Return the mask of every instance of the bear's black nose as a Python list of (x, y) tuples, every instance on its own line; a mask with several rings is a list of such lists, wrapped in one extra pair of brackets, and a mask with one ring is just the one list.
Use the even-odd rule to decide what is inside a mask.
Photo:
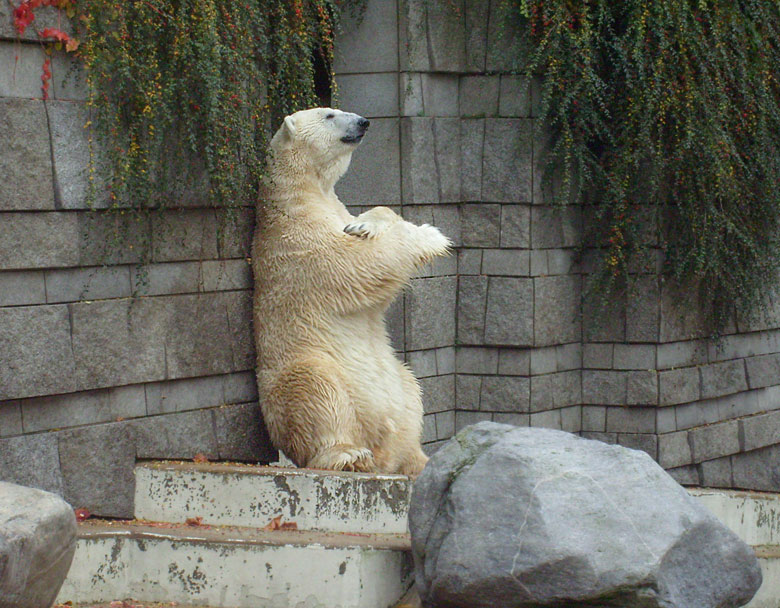
[(368, 128), (370, 124), (369, 120), (364, 118), (360, 118), (357, 123), (360, 128), (364, 131)]

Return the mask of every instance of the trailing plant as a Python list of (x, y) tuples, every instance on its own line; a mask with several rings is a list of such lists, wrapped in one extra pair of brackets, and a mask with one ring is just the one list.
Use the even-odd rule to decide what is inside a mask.
[[(88, 95), (92, 156), (91, 177), (94, 197), (102, 197), (104, 186), (116, 207), (142, 209), (162, 208), (170, 198), (196, 191), (213, 204), (227, 208), (255, 203), (264, 168), (264, 155), (270, 127), (280, 116), (320, 102), (315, 92), (315, 68), (319, 67), (332, 84), (333, 36), (339, 20), (339, 0), (31, 0), (25, 0), (13, 11), (18, 30), (34, 22), (34, 9), (48, 4), (71, 12), (78, 32), (78, 42), (58, 30), (69, 50), (76, 51), (83, 63)], [(95, 173), (108, 175), (105, 184)]]
[(544, 182), (560, 203), (577, 200), (592, 206), (590, 242), (600, 248), (599, 287), (614, 288), (641, 265), (658, 227), (659, 245), (663, 252), (665, 274), (694, 293), (715, 332), (732, 318), (735, 309), (753, 311), (777, 275), (778, 227), (780, 207), (780, 4), (774, 0), (588, 0), (501, 0), (504, 19), (520, 32), (517, 54), (528, 74), (542, 74), (542, 122), (550, 131), (550, 154)]

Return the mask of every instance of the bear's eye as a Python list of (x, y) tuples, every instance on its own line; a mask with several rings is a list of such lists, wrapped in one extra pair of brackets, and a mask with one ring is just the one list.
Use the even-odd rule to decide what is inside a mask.
[(333, 119), (335, 116), (335, 114), (331, 113), (329, 113), (326, 117), (326, 119)]

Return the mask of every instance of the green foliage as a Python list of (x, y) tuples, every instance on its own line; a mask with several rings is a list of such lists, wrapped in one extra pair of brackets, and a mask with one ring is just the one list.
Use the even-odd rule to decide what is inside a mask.
[(639, 267), (657, 235), (664, 254), (666, 275), (689, 287), (692, 299), (700, 302), (715, 331), (733, 317), (734, 306), (743, 311), (753, 310), (777, 272), (778, 219), (780, 208), (780, 4), (775, 0), (590, 0), (502, 0), (503, 14), (522, 35), (517, 57), (524, 57), (528, 73), (542, 73), (543, 123), (551, 129), (551, 154), (545, 180), (560, 202), (578, 200), (593, 207), (591, 242), (601, 246), (600, 285), (614, 286)]
[(77, 4), (81, 56), (85, 64), (92, 126), (98, 140), (93, 143), (93, 174), (109, 174), (109, 195), (116, 205), (142, 209), (163, 208), (168, 201), (194, 191), (218, 206), (254, 205), (264, 170), (264, 155), (270, 127), (280, 116), (319, 103), (315, 94), (313, 57), (318, 56), (329, 71), (333, 56), (333, 32), (338, 24), (338, 1), (334, 0), (81, 0)]

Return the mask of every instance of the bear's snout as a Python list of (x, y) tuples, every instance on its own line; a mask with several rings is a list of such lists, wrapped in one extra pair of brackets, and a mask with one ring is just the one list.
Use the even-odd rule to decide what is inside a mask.
[(362, 117), (358, 120), (358, 127), (360, 128), (362, 132), (365, 132), (369, 126), (371, 122), (367, 119)]

